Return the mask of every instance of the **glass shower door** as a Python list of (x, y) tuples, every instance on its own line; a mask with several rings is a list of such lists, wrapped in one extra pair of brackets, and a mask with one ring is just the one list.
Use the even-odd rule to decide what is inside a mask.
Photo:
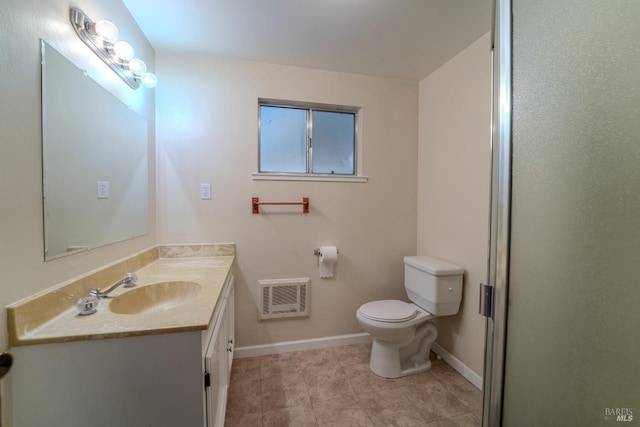
[[(497, 0), (512, 7), (512, 55), (510, 215), (508, 265), (508, 297), (504, 318), (495, 317), (494, 330), (506, 330), (503, 365), (488, 362), (491, 370), (503, 372), (499, 419), (504, 426), (595, 426), (640, 424), (640, 2), (636, 0)], [(485, 415), (485, 425), (492, 425)]]

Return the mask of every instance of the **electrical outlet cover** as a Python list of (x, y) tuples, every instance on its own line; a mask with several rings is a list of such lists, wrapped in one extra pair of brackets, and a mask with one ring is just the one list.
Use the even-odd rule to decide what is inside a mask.
[(108, 199), (110, 196), (110, 189), (109, 182), (107, 181), (98, 181), (97, 184), (97, 198), (100, 199)]

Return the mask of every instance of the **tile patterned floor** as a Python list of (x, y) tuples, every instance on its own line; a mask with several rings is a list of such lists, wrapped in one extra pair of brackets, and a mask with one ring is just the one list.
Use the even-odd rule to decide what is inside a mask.
[(225, 423), (226, 427), (282, 427), (291, 426), (348, 427), (367, 426), (432, 427), (476, 427), (481, 425), (482, 400), (480, 391), (446, 363), (432, 356), (432, 368), (426, 372), (397, 379), (385, 379), (377, 376), (368, 369), (370, 345), (361, 344), (234, 360)]

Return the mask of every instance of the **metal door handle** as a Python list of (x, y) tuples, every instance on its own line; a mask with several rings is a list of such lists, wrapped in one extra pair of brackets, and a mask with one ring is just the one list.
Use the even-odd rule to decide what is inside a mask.
[(493, 292), (494, 288), (491, 286), (486, 284), (480, 283), (479, 296), (479, 312), (482, 316), (493, 318)]

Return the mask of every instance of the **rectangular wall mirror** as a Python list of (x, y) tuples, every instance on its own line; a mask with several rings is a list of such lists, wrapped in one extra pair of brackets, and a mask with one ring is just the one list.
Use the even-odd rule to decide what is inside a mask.
[(44, 237), (45, 261), (142, 235), (148, 233), (148, 134), (147, 121), (119, 100), (48, 44), (42, 40), (42, 98)]

